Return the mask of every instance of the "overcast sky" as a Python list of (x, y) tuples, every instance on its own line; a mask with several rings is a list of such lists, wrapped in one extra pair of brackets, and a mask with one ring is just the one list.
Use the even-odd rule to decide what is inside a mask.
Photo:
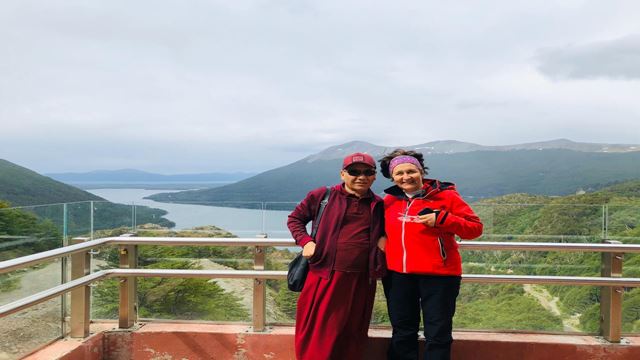
[(0, 157), (41, 172), (133, 168), (162, 173), (260, 171), (287, 164), (333, 145), (357, 139), (388, 146), (418, 144), (438, 140), (458, 140), (487, 145), (504, 145), (567, 138), (575, 141), (640, 144), (640, 1), (366, 1), (120, 0), (1, 0), (0, 9)]

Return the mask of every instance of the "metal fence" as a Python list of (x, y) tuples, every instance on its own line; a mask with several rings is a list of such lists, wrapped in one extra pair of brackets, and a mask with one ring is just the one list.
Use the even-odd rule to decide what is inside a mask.
[[(85, 238), (76, 238), (73, 245), (1, 262), (0, 274), (20, 269), (54, 259), (71, 256), (71, 281), (65, 283), (0, 307), (1, 318), (71, 291), (70, 337), (85, 337), (89, 335), (90, 313), (90, 284), (108, 278), (119, 278), (119, 328), (129, 328), (134, 325), (137, 318), (136, 279), (142, 277), (185, 278), (214, 278), (253, 279), (253, 297), (252, 320), (253, 331), (264, 331), (266, 326), (265, 307), (266, 292), (265, 279), (284, 279), (287, 272), (264, 270), (265, 260), (265, 248), (273, 246), (293, 246), (292, 239), (219, 238), (176, 238), (119, 236), (92, 240)], [(640, 287), (640, 278), (621, 278), (624, 254), (640, 253), (640, 245), (624, 244), (614, 241), (601, 244), (577, 243), (536, 243), (472, 242), (464, 241), (460, 243), (461, 250), (491, 251), (495, 250), (512, 251), (596, 252), (602, 254), (601, 277), (505, 275), (495, 275), (475, 274), (463, 275), (463, 282), (475, 283), (543, 284), (582, 286), (601, 286), (601, 335), (610, 342), (619, 342), (621, 338), (622, 310), (622, 299), (625, 288)], [(137, 249), (139, 245), (186, 246), (250, 246), (254, 248), (254, 270), (189, 270), (137, 269)], [(111, 269), (90, 273), (90, 251), (103, 246), (118, 246), (120, 269)]]

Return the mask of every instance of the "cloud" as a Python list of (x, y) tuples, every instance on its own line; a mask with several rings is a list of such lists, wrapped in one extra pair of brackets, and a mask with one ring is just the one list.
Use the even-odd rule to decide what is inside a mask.
[(554, 79), (590, 79), (603, 78), (627, 80), (633, 80), (640, 79), (640, 34), (635, 34), (607, 41), (594, 42), (576, 45), (568, 45), (563, 47), (546, 49), (541, 50), (538, 56), (539, 64), (538, 69), (544, 74)]
[[(638, 2), (609, 3), (583, 0), (557, 2), (469, 1), (450, 3), (422, 0), (402, 0), (397, 3), (358, 0), (346, 1), (196, 0), (185, 3), (164, 0), (110, 1), (80, 0), (2, 0), (0, 10), (0, 157), (45, 172), (93, 170), (99, 168), (134, 168), (165, 173), (234, 170), (260, 171), (290, 163), (324, 148), (356, 139), (387, 146), (410, 145), (445, 139), (495, 145), (563, 138), (583, 141), (629, 143), (639, 142), (638, 125), (640, 83), (606, 76), (585, 77), (583, 81), (552, 81), (582, 74), (571, 67), (576, 53), (595, 60), (580, 69), (595, 69), (607, 65), (626, 41), (635, 45), (637, 37), (625, 38), (621, 34), (640, 34)], [(620, 39), (608, 48), (597, 39)]]

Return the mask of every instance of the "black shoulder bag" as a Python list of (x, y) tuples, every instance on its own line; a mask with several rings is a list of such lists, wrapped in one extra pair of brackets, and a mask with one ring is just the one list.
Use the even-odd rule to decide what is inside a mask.
[[(288, 266), (287, 281), (289, 290), (296, 292), (302, 291), (309, 269), (308, 259), (302, 256), (302, 252), (300, 252), (291, 262)], [(311, 236), (314, 240), (317, 232), (318, 228), (324, 209), (327, 205), (330, 192), (330, 188), (326, 187), (325, 193), (315, 218), (313, 225)]]

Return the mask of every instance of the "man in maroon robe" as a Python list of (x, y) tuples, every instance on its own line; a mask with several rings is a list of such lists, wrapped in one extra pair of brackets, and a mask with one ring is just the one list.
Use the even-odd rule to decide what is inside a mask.
[(384, 253), (376, 246), (384, 231), (383, 216), (384, 211), (382, 199), (370, 190), (376, 176), (376, 162), (369, 154), (355, 153), (344, 158), (340, 175), (343, 182), (331, 188), (327, 204), (320, 221), (315, 239), (308, 234), (306, 225), (315, 218), (326, 189), (322, 187), (311, 191), (289, 216), (287, 224), (297, 244), (303, 247), (303, 254), (309, 261), (309, 273), (297, 304), (295, 344), (296, 357), (300, 360), (319, 359), (352, 360), (361, 359), (365, 349), (376, 287), (376, 279), (382, 276), (385, 268)]

